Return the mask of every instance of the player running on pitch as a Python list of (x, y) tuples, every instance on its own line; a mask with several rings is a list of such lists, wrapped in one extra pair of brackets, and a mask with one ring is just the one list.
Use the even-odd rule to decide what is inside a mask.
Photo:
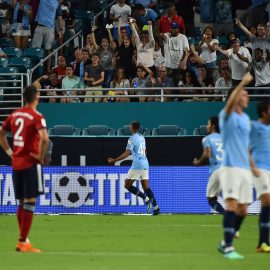
[(257, 111), (259, 116), (259, 120), (252, 122), (251, 136), (250, 141), (250, 147), (252, 155), (253, 160), (251, 160), (251, 168), (254, 175), (253, 178), (253, 182), (256, 188), (257, 196), (261, 201), (261, 212), (259, 218), (259, 242), (257, 248), (257, 252), (270, 252), (269, 236), (270, 222), (270, 101), (266, 100), (258, 103), (257, 107)]
[[(157, 215), (160, 213), (160, 209), (157, 204), (156, 200), (152, 191), (149, 187), (149, 165), (148, 160), (146, 156), (146, 149), (145, 138), (138, 132), (140, 128), (140, 123), (136, 121), (131, 123), (130, 129), (133, 135), (128, 139), (128, 142), (126, 150), (123, 154), (118, 157), (114, 159), (112, 158), (108, 158), (109, 164), (113, 164), (118, 161), (126, 159), (131, 153), (133, 157), (132, 165), (128, 173), (127, 178), (125, 182), (125, 188), (134, 195), (138, 196), (144, 200), (148, 207), (148, 211), (149, 213), (153, 204), (154, 211), (153, 209), (153, 215)], [(137, 187), (133, 186), (133, 184), (136, 180), (140, 180), (143, 189), (145, 194), (140, 191)]]
[(209, 204), (213, 209), (221, 214), (225, 214), (225, 211), (221, 204), (217, 201), (220, 191), (220, 187), (218, 175), (219, 170), (223, 156), (223, 150), (222, 139), (220, 134), (218, 117), (212, 116), (208, 122), (207, 129), (208, 135), (202, 139), (203, 153), (200, 159), (193, 159), (193, 166), (201, 166), (207, 164), (209, 161), (209, 171), (210, 175), (209, 177), (209, 181), (207, 185), (207, 190), (206, 194), (207, 198)]
[[(48, 141), (48, 136), (46, 128), (46, 123), (44, 117), (38, 112), (36, 110), (39, 100), (39, 92), (34, 84), (25, 88), (23, 95), (25, 106), (11, 113), (0, 128), (0, 145), (12, 160), (13, 174), (13, 181), (16, 199), (19, 200), (19, 205), (17, 213), (17, 217), (19, 226), (19, 240), (16, 246), (16, 251), (23, 252), (40, 252), (40, 250), (33, 248), (31, 244), (27, 239), (31, 226), (35, 209), (36, 201), (38, 195), (44, 193), (41, 164), (43, 163)], [(11, 130), (13, 141), (13, 150), (11, 149), (7, 140), (6, 133)]]
[(218, 247), (218, 250), (223, 253), (225, 258), (230, 259), (243, 259), (244, 257), (236, 252), (233, 246), (233, 240), (235, 233), (235, 227), (240, 228), (242, 222), (247, 213), (247, 205), (253, 202), (252, 189), (252, 176), (250, 171), (249, 156), (249, 141), (251, 127), (250, 120), (247, 114), (244, 113), (244, 109), (248, 106), (248, 94), (244, 87), (250, 83), (254, 78), (248, 73), (239, 84), (232, 92), (224, 108), (220, 113), (219, 118), (224, 154), (221, 170), (219, 174), (221, 189), (223, 198), (226, 203), (227, 207), (224, 215), (223, 222), (224, 239)]

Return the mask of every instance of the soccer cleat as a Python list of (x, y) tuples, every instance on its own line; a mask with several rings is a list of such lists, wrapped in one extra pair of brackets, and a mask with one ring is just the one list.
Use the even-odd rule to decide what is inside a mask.
[(147, 208), (147, 212), (150, 213), (151, 210), (153, 205), (152, 206), (153, 199), (150, 199), (147, 203), (146, 201)]
[(224, 258), (231, 260), (245, 259), (243, 258), (245, 257), (241, 255), (235, 251), (232, 251), (224, 254)]
[(225, 246), (226, 248), (225, 243), (223, 239), (217, 247), (217, 249), (220, 253), (224, 254), (225, 252)]
[(236, 231), (234, 237), (235, 238), (237, 239), (240, 238), (240, 232), (238, 231)]
[(26, 242), (19, 242), (16, 246), (16, 251), (25, 253), (29, 252), (30, 253), (39, 253), (42, 251), (39, 249), (33, 248), (31, 244)]
[(262, 243), (258, 249), (257, 247), (257, 252), (262, 253), (270, 253), (270, 246), (265, 243)]
[(153, 214), (153, 216), (156, 216), (160, 214), (160, 208), (156, 208), (158, 209), (154, 209)]

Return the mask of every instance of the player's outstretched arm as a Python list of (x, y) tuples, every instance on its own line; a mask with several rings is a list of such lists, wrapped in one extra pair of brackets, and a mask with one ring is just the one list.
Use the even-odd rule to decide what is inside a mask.
[(194, 166), (198, 166), (207, 165), (209, 163), (209, 159), (211, 155), (211, 151), (210, 147), (206, 147), (206, 149), (205, 147), (202, 155), (200, 158), (201, 159), (194, 158), (193, 163)]
[(238, 97), (242, 89), (247, 85), (253, 80), (253, 76), (249, 73), (247, 73), (243, 78), (242, 80), (238, 85), (232, 92), (226, 104), (225, 109), (225, 113), (228, 115), (232, 113), (237, 102)]
[(118, 157), (114, 159), (112, 158), (108, 158), (108, 162), (109, 164), (113, 164), (121, 160), (123, 160), (127, 158), (131, 153), (131, 152), (130, 150), (126, 150), (125, 152)]
[(11, 157), (12, 157), (13, 152), (8, 142), (6, 135), (6, 131), (1, 127), (0, 128), (0, 144), (3, 149), (7, 154), (8, 155)]

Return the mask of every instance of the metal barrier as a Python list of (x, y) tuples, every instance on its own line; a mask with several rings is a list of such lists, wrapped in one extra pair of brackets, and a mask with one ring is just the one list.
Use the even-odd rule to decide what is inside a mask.
[(23, 90), (25, 86), (28, 82), (28, 74), (20, 73), (14, 73), (10, 74), (5, 73), (1, 73), (0, 76), (0, 123), (2, 123), (5, 118), (14, 110), (19, 108), (23, 106), (23, 98), (22, 96)]

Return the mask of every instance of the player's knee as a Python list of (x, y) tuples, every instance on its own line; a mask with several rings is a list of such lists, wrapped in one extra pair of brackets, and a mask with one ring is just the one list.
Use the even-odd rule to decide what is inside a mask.
[(270, 206), (270, 194), (263, 194), (260, 199), (261, 199), (261, 202), (262, 206), (266, 207)]
[(129, 190), (132, 184), (128, 181), (126, 181), (125, 183), (125, 187), (128, 191)]
[(247, 215), (248, 211), (246, 206), (240, 206), (237, 211), (237, 215), (244, 217)]
[(217, 197), (207, 197), (207, 199), (209, 203), (216, 202), (217, 201)]

